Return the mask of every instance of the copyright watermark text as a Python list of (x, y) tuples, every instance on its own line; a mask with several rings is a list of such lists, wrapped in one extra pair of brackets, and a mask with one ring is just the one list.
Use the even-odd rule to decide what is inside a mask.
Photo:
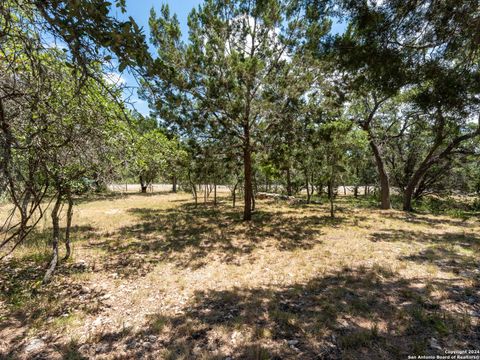
[(444, 350), (444, 354), (426, 355), (409, 355), (407, 359), (410, 360), (480, 360), (480, 350)]

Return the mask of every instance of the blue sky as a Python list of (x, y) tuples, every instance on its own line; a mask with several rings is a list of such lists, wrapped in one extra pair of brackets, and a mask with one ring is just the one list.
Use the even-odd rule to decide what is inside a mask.
[(187, 17), (193, 7), (195, 8), (204, 1), (200, 0), (172, 0), (168, 1), (156, 0), (127, 0), (127, 15), (132, 16), (141, 27), (142, 25), (146, 33), (148, 33), (148, 19), (151, 7), (156, 9), (159, 14), (161, 5), (165, 3), (169, 5), (171, 13), (176, 13), (182, 28), (184, 35), (187, 31)]
[[(187, 18), (191, 10), (201, 4), (204, 0), (126, 0), (127, 9), (127, 13), (124, 15), (119, 11), (114, 11), (113, 15), (122, 18), (125, 16), (129, 16), (133, 17), (137, 24), (143, 28), (144, 32), (148, 39), (149, 32), (148, 21), (150, 10), (153, 7), (159, 14), (161, 5), (165, 3), (169, 5), (171, 13), (176, 13), (181, 26), (182, 33), (185, 37), (188, 33)], [(121, 74), (112, 74), (112, 80), (124, 83), (133, 90), (131, 95), (128, 100), (131, 102), (136, 110), (145, 115), (149, 113), (147, 103), (139, 99), (136, 92), (133, 88), (137, 88), (137, 83), (134, 77), (126, 71)], [(334, 23), (332, 27), (332, 32), (336, 33), (341, 32), (345, 29), (344, 23)]]
[[(122, 18), (130, 16), (134, 18), (138, 25), (142, 27), (147, 38), (148, 39), (149, 32), (148, 21), (150, 10), (153, 7), (159, 14), (161, 5), (165, 3), (168, 4), (172, 13), (176, 13), (180, 22), (183, 34), (187, 34), (188, 30), (187, 23), (187, 17), (191, 10), (203, 2), (202, 0), (172, 0), (168, 1), (156, 0), (126, 0), (127, 12), (124, 16), (120, 11), (116, 10), (113, 15)], [(134, 77), (126, 71), (121, 74), (112, 74), (112, 80), (126, 83), (126, 85), (132, 88), (137, 87), (137, 83)], [(128, 99), (139, 112), (145, 115), (149, 113), (147, 103), (139, 99), (138, 98), (135, 90), (133, 90), (132, 94)]]

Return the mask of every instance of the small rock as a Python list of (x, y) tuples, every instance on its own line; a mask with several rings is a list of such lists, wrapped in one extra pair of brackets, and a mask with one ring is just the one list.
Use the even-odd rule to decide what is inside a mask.
[(82, 353), (80, 354), (85, 354), (87, 353), (89, 349), (89, 345), (85, 344), (81, 345), (78, 349), (78, 352)]
[(127, 342), (127, 344), (126, 348), (129, 349), (133, 349), (137, 346), (137, 342), (133, 339), (131, 339), (131, 340)]
[(288, 346), (293, 350), (297, 352), (301, 352), (299, 351), (301, 350), (293, 345)]
[(157, 337), (154, 335), (150, 335), (147, 337), (147, 341), (151, 342), (152, 343), (156, 342), (157, 341)]
[(442, 347), (439, 345), (438, 340), (432, 337), (430, 340), (430, 347), (433, 349), (438, 350), (442, 350)]
[(78, 261), (74, 264), (75, 269), (76, 268), (83, 269), (85, 269), (89, 266), (88, 265), (85, 260), (80, 260)]
[(294, 346), (298, 344), (300, 342), (297, 340), (288, 340), (287, 343), (289, 346)]
[(142, 344), (143, 348), (147, 349), (151, 349), (152, 348), (152, 344), (150, 342), (146, 341), (145, 340)]
[(97, 354), (104, 353), (108, 352), (108, 344), (99, 344), (96, 348), (96, 352)]
[(92, 322), (92, 326), (96, 327), (102, 324), (103, 322), (103, 318), (101, 317), (99, 317)]
[(35, 352), (39, 350), (43, 347), (45, 346), (45, 342), (40, 339), (36, 338), (35, 338), (31, 340), (26, 347), (25, 350), (28, 353)]
[(480, 318), (480, 311), (473, 311), (475, 310), (469, 312), (471, 316), (475, 317)]
[(239, 338), (241, 337), (241, 333), (238, 331), (234, 331), (231, 337), (232, 341), (234, 341), (234, 342)]

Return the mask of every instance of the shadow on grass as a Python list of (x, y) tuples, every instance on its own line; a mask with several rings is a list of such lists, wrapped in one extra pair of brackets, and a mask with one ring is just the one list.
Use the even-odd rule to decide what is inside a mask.
[[(425, 196), (423, 199), (414, 201), (414, 211), (404, 213), (406, 218), (415, 219), (419, 221), (426, 220), (416, 215), (443, 215), (452, 217), (458, 219), (458, 221), (452, 221), (452, 224), (460, 224), (469, 219), (478, 219), (480, 215), (480, 211), (473, 197), (468, 197), (436, 196)], [(347, 196), (339, 196), (335, 202), (341, 206), (342, 204), (351, 207), (369, 209), (379, 209), (380, 199), (374, 195), (356, 197), (349, 195)], [(391, 203), (392, 209), (403, 210), (403, 199), (401, 195), (397, 194), (391, 194)], [(438, 222), (430, 218), (430, 224), (440, 223), (445, 222), (444, 219), (437, 219)], [(328, 202), (327, 198), (319, 198), (324, 202)]]
[[(49, 245), (51, 238), (51, 230), (33, 232), (24, 245), (19, 248), (20, 254), (14, 257), (9, 257), (0, 262), (0, 305), (4, 306), (7, 327), (21, 329), (26, 332), (43, 326), (47, 323), (59, 324), (63, 321), (67, 322), (71, 315), (78, 311), (89, 314), (95, 314), (103, 308), (102, 297), (104, 292), (89, 288), (80, 279), (82, 275), (92, 271), (85, 262), (60, 261), (56, 269), (53, 281), (46, 285), (42, 285), (42, 280), (49, 262), (52, 256), (52, 251)], [(96, 231), (92, 226), (73, 226), (72, 231), (72, 242), (87, 238)], [(63, 241), (60, 245), (60, 259), (63, 255)], [(0, 325), (0, 335), (3, 330), (9, 330)], [(2, 316), (2, 306), (0, 306), (0, 319)], [(0, 350), (0, 359), (2, 355)]]
[[(52, 230), (51, 226), (41, 230), (34, 229), (24, 241), (20, 246), (20, 248), (36, 248), (42, 250), (46, 248), (50, 249), (51, 245), (52, 237)], [(70, 238), (71, 242), (83, 240), (96, 236), (97, 229), (89, 225), (73, 225), (70, 231), (71, 233)], [(64, 240), (65, 228), (61, 226), (60, 231), (61, 238), (60, 243), (61, 241), (60, 247), (62, 245)]]
[(475, 234), (466, 234), (463, 232), (452, 232), (439, 234), (397, 229), (397, 230), (379, 232), (371, 234), (371, 240), (375, 242), (407, 242), (412, 241), (425, 243), (429, 246), (418, 253), (400, 258), (400, 260), (414, 261), (420, 264), (431, 264), (435, 265), (443, 271), (473, 279), (480, 279), (480, 263), (476, 255), (480, 250), (480, 236)]
[(478, 218), (480, 215), (480, 210), (478, 206), (478, 197), (470, 196), (459, 197), (459, 196), (428, 196), (415, 202), (415, 207), (419, 213), (428, 213), (438, 215), (446, 215), (464, 220), (474, 217)]
[[(237, 359), (288, 359), (292, 358), (311, 359), (403, 359), (410, 355), (433, 354), (443, 354), (443, 349), (474, 349), (480, 339), (478, 319), (468, 313), (475, 307), (468, 300), (473, 292), (478, 294), (478, 287), (455, 286), (451, 280), (404, 279), (384, 268), (375, 267), (371, 268), (346, 269), (324, 276), (317, 277), (306, 283), (290, 285), (278, 288), (265, 288), (198, 291), (190, 303), (186, 305), (178, 315), (151, 314), (145, 327), (138, 331), (121, 331), (104, 334), (82, 347), (82, 355), (92, 358), (99, 349), (112, 356), (120, 353), (127, 358), (191, 359), (196, 358), (223, 359), (230, 357)], [(434, 295), (437, 290), (442, 290), (442, 299)], [(455, 306), (446, 306), (451, 300), (455, 300)]]
[(475, 256), (464, 254), (460, 254), (457, 252), (442, 245), (438, 245), (424, 250), (417, 254), (404, 257), (402, 260), (414, 261), (421, 264), (430, 263), (437, 266), (444, 271), (453, 273), (454, 274), (473, 279), (480, 279), (480, 263)]
[(406, 230), (400, 229), (396, 229), (394, 230), (389, 230), (378, 232), (371, 234), (371, 240), (375, 242), (394, 242), (398, 241), (403, 242), (408, 242), (413, 241), (435, 245), (448, 246), (455, 245), (465, 249), (476, 250), (480, 249), (480, 235), (474, 234), (468, 234), (464, 232), (431, 233), (423, 231)]
[(51, 254), (47, 254), (44, 259), (16, 258), (1, 263), (0, 274), (0, 314), (0, 359), (30, 358), (41, 359), (59, 358), (54, 356), (58, 349), (66, 349), (64, 358), (71, 359), (84, 358), (82, 357), (74, 357), (75, 351), (70, 345), (66, 347), (62, 344), (58, 344), (51, 348), (47, 348), (44, 356), (34, 356), (30, 353), (25, 357), (19, 357), (15, 354), (21, 346), (25, 346), (24, 340), (43, 330), (48, 326), (53, 333), (43, 342), (47, 344), (54, 344), (65, 325), (76, 319), (76, 314), (97, 315), (107, 306), (104, 302), (105, 292), (88, 286), (82, 281), (78, 279), (72, 279), (72, 275), (78, 275), (92, 270), (73, 263), (62, 263), (57, 267), (54, 280), (46, 285), (41, 285), (41, 280), (45, 272), (45, 263)]
[(242, 257), (250, 255), (256, 248), (266, 248), (273, 247), (278, 250), (289, 251), (297, 249), (309, 249), (322, 242), (319, 238), (324, 226), (336, 226), (344, 222), (345, 218), (340, 217), (333, 219), (327, 216), (319, 216), (317, 211), (301, 216), (295, 216), (299, 212), (291, 211), (274, 211), (256, 210), (252, 222), (242, 222), (240, 209), (233, 209), (225, 205), (196, 207), (192, 204), (187, 203), (171, 209), (132, 208), (128, 211), (138, 217), (140, 221), (135, 225), (123, 227), (110, 238), (96, 245), (101, 247), (109, 253), (116, 255), (117, 259), (113, 259), (108, 266), (116, 268), (125, 276), (143, 274), (148, 271), (156, 262), (168, 259), (180, 267), (198, 268), (204, 266), (209, 260), (214, 259), (234, 264), (238, 263)]
[[(22, 307), (25, 303), (35, 299), (35, 296), (42, 291), (40, 284), (49, 262), (52, 256), (51, 243), (51, 229), (47, 229), (40, 231), (34, 230), (19, 248), (20, 254), (14, 257), (9, 257), (0, 262), (0, 298), (9, 305)], [(90, 269), (68, 261), (66, 262), (60, 261), (56, 270), (56, 276), (60, 277), (86, 272)], [(73, 226), (71, 230), (71, 241), (73, 242), (89, 238), (95, 233), (96, 229), (90, 226)], [(63, 257), (63, 239), (61, 239), (60, 246), (60, 259)], [(62, 236), (65, 229), (61, 229)], [(48, 286), (43, 288), (48, 290)]]
[(383, 216), (391, 219), (403, 221), (414, 224), (430, 226), (433, 227), (447, 225), (464, 227), (467, 228), (476, 226), (476, 224), (472, 222), (467, 222), (468, 218), (458, 219), (447, 218), (445, 217), (439, 218), (431, 215), (403, 212), (392, 212), (386, 213)]

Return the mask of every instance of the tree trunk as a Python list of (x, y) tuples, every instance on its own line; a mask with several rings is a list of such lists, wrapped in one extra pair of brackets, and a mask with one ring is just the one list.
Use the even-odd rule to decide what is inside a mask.
[(311, 182), (310, 180), (311, 187), (311, 189), (310, 193), (312, 197), (314, 194), (315, 188), (314, 181), (314, 177), (312, 173), (311, 178)]
[(29, 205), (32, 194), (30, 190), (26, 188), (25, 193), (20, 209), (20, 214), (21, 218), (19, 231), (18, 238), (21, 239), (25, 238), (27, 231), (27, 224), (29, 216), (28, 215), (28, 205)]
[(291, 178), (290, 167), (287, 167), (286, 171), (287, 179), (287, 194), (288, 196), (292, 196), (292, 189)]
[(146, 193), (147, 191), (147, 185), (144, 180), (143, 176), (140, 176), (141, 193)]
[(407, 187), (405, 190), (404, 194), (403, 205), (403, 210), (406, 211), (413, 211), (412, 200), (414, 189), (414, 187)]
[(192, 192), (194, 197), (195, 203), (195, 208), (197, 207), (198, 203), (197, 191), (196, 186), (191, 177), (191, 173), (189, 168), (188, 173), (188, 179), (190, 183), (191, 189), (192, 187)]
[(237, 181), (234, 186), (232, 193), (232, 207), (235, 208), (236, 202), (236, 190), (238, 185), (238, 181)]
[(65, 241), (66, 254), (63, 260), (67, 260), (70, 256), (71, 255), (70, 236), (71, 227), (73, 214), (73, 199), (70, 193), (67, 194), (68, 205), (66, 222)]
[(214, 183), (214, 206), (218, 205), (217, 204), (217, 185), (218, 184)]
[(323, 184), (319, 184), (317, 187), (317, 194), (318, 196), (322, 196), (323, 192)]
[(252, 214), (252, 193), (253, 189), (252, 184), (252, 162), (251, 155), (250, 140), (249, 127), (247, 124), (244, 128), (244, 136), (245, 136), (243, 160), (244, 160), (244, 208), (243, 221), (250, 221)]
[(307, 202), (309, 205), (311, 198), (311, 196), (309, 184), (309, 179), (307, 171), (306, 173), (306, 182), (307, 198)]
[(437, 161), (432, 160), (433, 158), (433, 150), (422, 162), (417, 170), (413, 174), (408, 182), (404, 192), (403, 205), (403, 211), (413, 211), (412, 200), (416, 189), (419, 184), (432, 165), (438, 161), (441, 157), (437, 157)]
[(62, 199), (62, 193), (58, 193), (56, 201), (51, 213), (53, 229), (52, 240), (53, 257), (52, 258), (48, 268), (44, 276), (43, 281), (44, 284), (49, 282), (57, 265), (58, 261), (58, 254), (59, 256), (58, 245), (60, 232), (59, 223), (59, 214), (58, 214)]
[(177, 192), (177, 178), (175, 174), (172, 179), (172, 192), (175, 193)]
[(331, 218), (333, 218), (335, 217), (334, 208), (334, 199), (333, 188), (333, 184), (331, 180), (328, 185), (328, 194), (330, 205), (330, 214)]
[(378, 147), (373, 140), (370, 140), (370, 146), (374, 155), (375, 160), (379, 176), (380, 184), (381, 205), (381, 209), (385, 209), (386, 210), (391, 208), (390, 195), (389, 180), (388, 175), (386, 171), (384, 162), (381, 155)]
[(358, 196), (358, 192), (359, 184), (358, 186), (359, 178), (359, 168), (357, 163), (355, 169), (356, 179), (356, 183), (354, 187), (354, 197), (357, 198)]
[(413, 211), (412, 201), (415, 190), (420, 181), (430, 167), (426, 161), (422, 163), (412, 176), (407, 185), (404, 192), (403, 205), (403, 211)]
[(255, 205), (256, 207), (255, 198), (255, 193), (252, 188), (251, 200), (252, 202), (252, 211), (255, 211)]

